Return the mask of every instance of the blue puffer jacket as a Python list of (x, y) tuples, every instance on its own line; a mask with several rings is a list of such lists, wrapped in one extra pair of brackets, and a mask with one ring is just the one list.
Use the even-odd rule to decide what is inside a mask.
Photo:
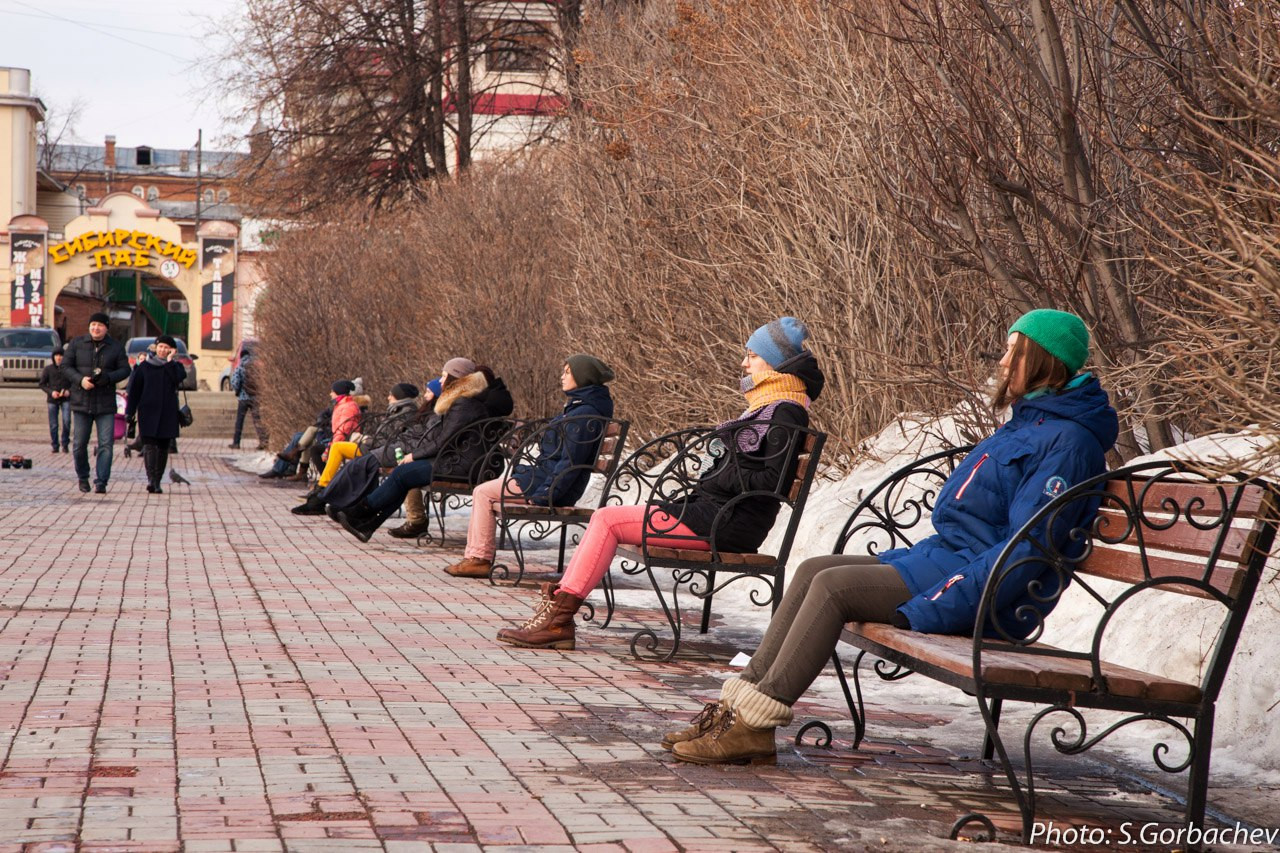
[(603, 434), (603, 424), (599, 421), (572, 420), (589, 416), (613, 417), (614, 405), (608, 388), (603, 385), (588, 385), (566, 392), (569, 399), (562, 413), (551, 421), (541, 439), (539, 457), (534, 465), (519, 465), (512, 473), (524, 496), (532, 503), (544, 506), (571, 506), (584, 494), (591, 474), (585, 467), (569, 472), (569, 467), (591, 465)]
[[(1118, 419), (1105, 391), (1091, 374), (1083, 374), (1061, 391), (1016, 401), (1010, 420), (972, 450), (940, 490), (932, 517), (936, 534), (909, 548), (883, 552), (879, 559), (894, 566), (914, 596), (899, 609), (914, 630), (928, 633), (971, 634), (987, 578), (1006, 543), (1044, 504), (1070, 487), (1105, 471), (1105, 455), (1118, 436)], [(1012, 577), (1002, 584), (995, 615), (1004, 631), (1011, 636), (1027, 636), (1036, 625), (1033, 619), (1017, 624), (1016, 608), (1034, 602), (1026, 593), (1026, 584), (1038, 574), (1049, 587), (1041, 592), (1047, 594), (1056, 589), (1056, 575), (1044, 563), (1030, 563), (1020, 570), (1025, 577)], [(1055, 523), (1054, 540), (1063, 553), (1070, 553), (1067, 531), (1090, 521), (1098, 503), (1080, 501), (1076, 513)], [(1032, 544), (1024, 543), (1008, 564), (1032, 553)], [(1053, 605), (1035, 603), (1045, 615)]]

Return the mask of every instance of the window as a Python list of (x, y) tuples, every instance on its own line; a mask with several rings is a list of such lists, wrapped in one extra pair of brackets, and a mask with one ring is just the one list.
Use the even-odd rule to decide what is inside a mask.
[(131, 193), (141, 199), (145, 197), (145, 192), (142, 186), (135, 186), (131, 189)]
[(206, 203), (215, 203), (215, 193), (213, 189), (209, 189), (204, 191), (203, 196), (203, 201)]
[(159, 199), (159, 189), (155, 186), (150, 186), (147, 191), (147, 201), (154, 201)]
[(491, 72), (508, 72), (541, 73), (546, 71), (550, 63), (552, 35), (548, 24), (524, 20), (495, 21), (484, 38), (485, 45), (486, 69)]
[(229, 201), (230, 195), (229, 191), (224, 189), (225, 190), (219, 190), (217, 194), (217, 200), (221, 203), (225, 203)]
[(149, 166), (153, 165), (153, 149), (146, 146), (139, 146), (136, 150), (136, 166)]

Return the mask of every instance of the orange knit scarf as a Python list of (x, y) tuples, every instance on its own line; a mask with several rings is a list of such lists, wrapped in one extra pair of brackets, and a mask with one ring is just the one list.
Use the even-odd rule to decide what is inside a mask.
[(773, 403), (788, 401), (797, 403), (808, 409), (811, 403), (802, 380), (794, 375), (780, 373), (773, 371), (763, 371), (746, 378), (753, 380), (752, 387), (744, 392), (747, 402), (747, 408), (745, 414), (762, 408)]

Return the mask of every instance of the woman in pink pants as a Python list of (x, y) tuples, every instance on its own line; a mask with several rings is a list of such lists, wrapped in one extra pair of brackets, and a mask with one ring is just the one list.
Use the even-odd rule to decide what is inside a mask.
[(649, 527), (646, 542), (649, 546), (709, 550), (713, 525), (718, 550), (754, 553), (764, 540), (778, 512), (779, 503), (766, 495), (737, 500), (718, 521), (719, 511), (755, 482), (777, 483), (780, 473), (776, 468), (789, 462), (775, 445), (786, 440), (783, 429), (762, 424), (808, 426), (808, 407), (821, 391), (825, 380), (812, 354), (803, 346), (809, 330), (795, 318), (783, 317), (758, 328), (747, 341), (741, 388), (748, 404), (743, 414), (717, 428), (724, 441), (737, 443), (737, 452), (724, 454), (680, 503), (604, 507), (596, 510), (557, 590), (537, 603), (533, 617), (520, 627), (501, 630), (496, 639), (517, 646), (540, 649), (573, 649), (575, 645), (575, 615), (583, 601), (605, 576), (620, 544), (640, 545), (646, 523)]

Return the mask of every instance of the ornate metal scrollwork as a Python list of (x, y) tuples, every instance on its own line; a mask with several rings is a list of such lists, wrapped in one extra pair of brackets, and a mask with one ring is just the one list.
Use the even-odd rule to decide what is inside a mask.
[(804, 747), (804, 737), (811, 731), (816, 730), (820, 732), (812, 744), (815, 748), (829, 749), (832, 744), (834, 735), (832, 730), (828, 724), (820, 720), (812, 720), (802, 725), (795, 736), (794, 745), (798, 747)]
[(980, 843), (989, 843), (994, 842), (997, 836), (997, 831), (992, 821), (985, 815), (978, 813), (967, 813), (956, 820), (947, 837), (952, 840), (959, 840), (961, 833), (966, 826), (975, 823), (981, 825), (988, 834), (970, 839)]

